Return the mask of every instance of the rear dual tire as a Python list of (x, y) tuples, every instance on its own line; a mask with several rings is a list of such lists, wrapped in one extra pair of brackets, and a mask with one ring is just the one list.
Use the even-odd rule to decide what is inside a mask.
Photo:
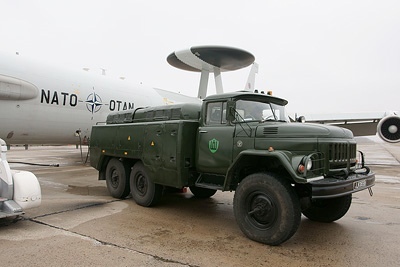
[(130, 185), (132, 197), (135, 202), (139, 205), (147, 207), (156, 205), (160, 200), (162, 195), (163, 187), (160, 185), (155, 183), (150, 180), (148, 175), (144, 166), (141, 162), (137, 162), (133, 167), (130, 176)]
[(130, 169), (122, 162), (116, 158), (112, 158), (107, 164), (105, 178), (106, 176), (106, 182), (107, 188), (111, 196), (115, 198), (124, 199), (129, 195), (130, 191), (128, 179)]

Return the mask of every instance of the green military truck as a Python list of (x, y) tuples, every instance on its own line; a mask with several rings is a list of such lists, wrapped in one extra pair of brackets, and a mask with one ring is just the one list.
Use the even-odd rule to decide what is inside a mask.
[(90, 164), (99, 171), (99, 180), (105, 180), (110, 194), (117, 198), (126, 198), (130, 193), (136, 203), (143, 206), (153, 206), (159, 201), (166, 188), (189, 188), (196, 197), (205, 198), (210, 197), (218, 191), (235, 191), (233, 207), (236, 220), (243, 233), (252, 240), (272, 245), (277, 245), (289, 239), (297, 231), (302, 214), (311, 220), (322, 222), (332, 222), (344, 216), (350, 207), (353, 193), (366, 189), (371, 189), (375, 182), (375, 176), (364, 164), (362, 153), (357, 152), (352, 132), (342, 128), (317, 124), (291, 123), (285, 113), (286, 100), (268, 95), (246, 92), (235, 92), (210, 96), (204, 99), (202, 104), (183, 104), (145, 108), (109, 114), (106, 125), (93, 126), (90, 143)]

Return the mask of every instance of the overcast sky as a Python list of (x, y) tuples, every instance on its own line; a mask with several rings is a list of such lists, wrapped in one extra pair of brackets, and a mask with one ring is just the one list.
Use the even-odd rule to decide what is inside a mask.
[[(326, 113), (400, 110), (400, 0), (337, 0), (333, 1), (313, 0), (292, 1), (278, 0), (247, 1), (225, 0), (203, 0), (199, 1), (171, 0), (92, 1), (20, 0), (0, 0), (0, 50), (13, 52), (75, 68), (90, 67), (93, 71), (104, 67), (108, 75), (125, 76), (127, 80), (193, 96), (197, 95), (200, 74), (173, 68), (165, 61), (170, 52), (200, 45), (224, 45), (243, 49), (252, 53), (259, 65), (259, 72), (256, 79), (256, 87), (262, 90), (272, 90), (274, 95), (288, 99), (290, 111), (301, 113)], [(241, 70), (223, 74), (223, 83), (225, 91), (243, 90), (250, 68)], [(216, 92), (212, 83), (210, 92)]]

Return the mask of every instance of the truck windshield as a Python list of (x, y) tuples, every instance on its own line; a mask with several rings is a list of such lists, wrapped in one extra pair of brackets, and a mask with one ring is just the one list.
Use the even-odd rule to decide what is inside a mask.
[(235, 122), (239, 122), (244, 121), (248, 122), (253, 121), (263, 122), (268, 121), (282, 121), (287, 122), (289, 121), (286, 115), (285, 108), (284, 106), (279, 105), (271, 103), (260, 102), (256, 101), (244, 100), (237, 100), (236, 103), (236, 117)]

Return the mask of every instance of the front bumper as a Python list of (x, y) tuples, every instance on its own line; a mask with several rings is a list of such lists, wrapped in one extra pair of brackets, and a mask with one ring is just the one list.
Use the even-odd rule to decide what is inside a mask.
[(350, 194), (367, 189), (371, 187), (375, 184), (375, 174), (371, 172), (367, 174), (355, 174), (349, 175), (347, 179), (344, 180), (332, 178), (325, 178), (321, 180), (315, 181), (310, 183), (312, 187), (312, 199), (334, 198)]

